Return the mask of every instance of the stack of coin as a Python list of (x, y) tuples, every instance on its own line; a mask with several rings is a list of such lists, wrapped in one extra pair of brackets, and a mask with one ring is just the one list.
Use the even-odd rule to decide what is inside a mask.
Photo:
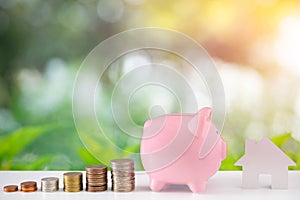
[(86, 191), (91, 192), (98, 192), (107, 190), (107, 168), (106, 166), (98, 165), (96, 166), (87, 166), (86, 169)]
[(135, 182), (134, 165), (134, 161), (130, 159), (116, 159), (110, 161), (112, 183), (112, 190), (116, 192), (129, 192), (134, 190), (135, 186)]
[(46, 192), (51, 192), (58, 191), (59, 185), (59, 178), (53, 177), (46, 177), (41, 179), (41, 191)]
[(35, 192), (37, 189), (37, 183), (34, 181), (25, 181), (27, 182), (22, 182), (21, 185), (21, 191), (24, 192)]
[(80, 172), (68, 172), (63, 174), (64, 187), (64, 191), (67, 192), (78, 192), (82, 190), (83, 189), (82, 178), (82, 173)]
[(4, 186), (3, 189), (4, 192), (14, 192), (18, 191), (18, 186), (16, 185), (6, 185), (8, 186)]

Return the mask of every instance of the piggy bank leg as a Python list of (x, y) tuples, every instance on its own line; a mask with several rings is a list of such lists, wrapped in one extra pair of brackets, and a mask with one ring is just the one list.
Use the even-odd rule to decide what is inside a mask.
[(200, 182), (194, 183), (189, 183), (188, 186), (193, 193), (200, 193), (205, 191), (206, 187), (206, 182), (204, 181)]
[(162, 190), (166, 184), (164, 182), (156, 180), (150, 178), (150, 186), (151, 190), (157, 192)]

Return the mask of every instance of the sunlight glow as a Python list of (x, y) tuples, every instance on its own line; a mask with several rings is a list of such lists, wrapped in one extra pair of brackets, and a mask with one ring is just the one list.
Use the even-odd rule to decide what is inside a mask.
[(282, 21), (280, 24), (279, 31), (279, 36), (276, 42), (275, 47), (275, 54), (278, 62), (281, 66), (290, 70), (293, 72), (297, 72), (300, 76), (300, 18), (299, 16), (295, 17), (290, 16)]

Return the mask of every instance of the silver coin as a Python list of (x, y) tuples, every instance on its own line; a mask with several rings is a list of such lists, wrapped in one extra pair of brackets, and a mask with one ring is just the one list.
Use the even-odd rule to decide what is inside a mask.
[(135, 175), (134, 171), (112, 171), (111, 174), (113, 176), (134, 176)]
[(136, 186), (134, 185), (113, 185), (112, 188), (117, 189), (122, 189), (133, 188)]
[(113, 164), (110, 166), (112, 169), (121, 168), (134, 168), (134, 165), (132, 164), (124, 165), (126, 164), (117, 165), (119, 164)]
[(59, 185), (59, 178), (55, 177), (45, 177), (41, 179), (41, 191), (46, 192), (51, 192), (58, 191)]
[(117, 187), (112, 187), (112, 191), (117, 192), (130, 192), (134, 190), (136, 188), (134, 187), (121, 188)]
[(113, 183), (112, 186), (121, 187), (131, 187), (135, 185), (135, 182), (128, 183), (130, 182), (124, 183), (125, 182), (121, 183)]
[(115, 159), (110, 161), (110, 165), (113, 169), (115, 167), (120, 167), (124, 166), (125, 167), (130, 166), (134, 166), (134, 161), (130, 159)]
[(114, 169), (117, 170), (115, 169), (122, 170), (133, 170), (134, 169), (134, 165), (111, 165), (111, 169), (114, 170)]
[(129, 181), (135, 180), (135, 177), (121, 177), (123, 178), (117, 177), (112, 177), (112, 181), (126, 181), (124, 182)]
[(111, 161), (110, 163), (111, 171), (112, 191), (119, 192), (129, 192), (135, 189), (135, 180), (134, 165), (134, 161), (130, 159), (116, 159)]
[(53, 182), (59, 181), (59, 178), (57, 177), (45, 177), (40, 180), (42, 181), (50, 182), (55, 181)]
[(115, 182), (113, 183), (112, 184), (112, 185), (117, 186), (128, 186), (135, 185), (135, 182)]

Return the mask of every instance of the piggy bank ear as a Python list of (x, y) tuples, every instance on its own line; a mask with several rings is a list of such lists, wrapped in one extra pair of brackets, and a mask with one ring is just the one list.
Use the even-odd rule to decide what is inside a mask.
[(195, 136), (197, 136), (197, 132), (199, 131), (197, 131), (199, 124), (199, 117), (198, 115), (194, 115), (190, 121), (188, 123), (188, 129), (191, 133), (192, 134)]
[(195, 136), (198, 137), (200, 132), (202, 132), (203, 131), (199, 129), (202, 128), (203, 128), (203, 124), (207, 123), (207, 121), (211, 121), (211, 116), (212, 112), (211, 108), (205, 107), (206, 108), (202, 108), (199, 112), (195, 114), (189, 122), (188, 124), (188, 128), (191, 133)]
[(220, 136), (218, 130), (213, 123), (211, 118), (212, 114), (212, 109), (210, 108), (202, 108), (199, 113), (202, 117), (204, 121), (203, 122), (204, 126), (207, 126), (207, 129), (204, 129), (205, 133), (204, 134), (204, 141), (202, 144), (201, 149), (199, 153), (199, 158), (202, 159), (206, 157), (211, 151), (214, 147), (218, 140)]
[(208, 107), (205, 107), (201, 109), (198, 113), (199, 116), (206, 121), (211, 121), (212, 111), (212, 109)]
[(213, 123), (211, 123), (209, 129), (208, 129), (206, 137), (201, 147), (201, 149), (199, 153), (199, 159), (203, 159), (204, 158), (211, 152), (218, 140), (220, 136), (220, 134), (218, 130)]

